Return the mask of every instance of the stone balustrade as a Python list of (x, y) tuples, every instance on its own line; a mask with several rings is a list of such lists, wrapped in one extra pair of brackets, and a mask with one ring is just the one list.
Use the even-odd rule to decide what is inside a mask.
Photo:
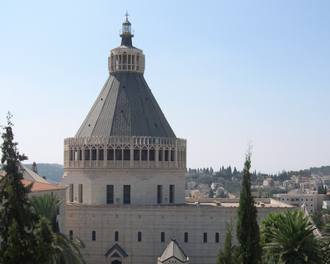
[(186, 168), (186, 139), (153, 137), (135, 137), (113, 136), (111, 137), (94, 137), (68, 138), (64, 140), (64, 168), (167, 168), (171, 169)]

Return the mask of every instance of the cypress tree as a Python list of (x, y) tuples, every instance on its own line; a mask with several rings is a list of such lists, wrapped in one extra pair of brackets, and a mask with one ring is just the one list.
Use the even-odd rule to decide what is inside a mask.
[(2, 152), (1, 162), (3, 165), (2, 169), (5, 171), (5, 176), (0, 179), (0, 235), (3, 241), (0, 253), (0, 263), (26, 264), (47, 263), (51, 255), (55, 253), (55, 249), (52, 245), (54, 235), (50, 228), (49, 223), (45, 218), (40, 218), (32, 209), (28, 196), (32, 188), (32, 184), (26, 187), (22, 184), (23, 176), (18, 170), (17, 163), (28, 158), (24, 154), (20, 155), (17, 149), (17, 143), (13, 141), (14, 137), (12, 129), (11, 115), (8, 112), (7, 119), (7, 126), (3, 127), (4, 131), (2, 135), (3, 142), (1, 146)]
[(224, 250), (220, 250), (218, 255), (217, 264), (236, 264), (241, 263), (241, 260), (236, 256), (235, 248), (232, 243), (233, 235), (232, 236), (233, 228), (232, 219), (230, 219), (226, 224), (227, 233), (226, 234), (225, 241)]
[(236, 233), (238, 241), (240, 245), (240, 253), (242, 260), (242, 264), (255, 264), (260, 263), (261, 259), (261, 255), (260, 236), (259, 226), (257, 220), (257, 210), (254, 199), (251, 193), (251, 180), (250, 182), (251, 175), (250, 171), (251, 163), (251, 148), (249, 148), (247, 152), (244, 167), (243, 173), (242, 188), (240, 194), (240, 198), (238, 212), (238, 219)]

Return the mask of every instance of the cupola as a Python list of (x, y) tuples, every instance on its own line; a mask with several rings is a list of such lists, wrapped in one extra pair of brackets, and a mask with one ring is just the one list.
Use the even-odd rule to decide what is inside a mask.
[(110, 54), (108, 58), (108, 65), (109, 73), (120, 72), (135, 72), (143, 74), (145, 67), (145, 56), (142, 50), (132, 46), (132, 37), (134, 36), (131, 32), (131, 24), (128, 20), (128, 14), (126, 11), (126, 19), (122, 26), (122, 34), (120, 34), (121, 39), (121, 46), (118, 47), (110, 51)]

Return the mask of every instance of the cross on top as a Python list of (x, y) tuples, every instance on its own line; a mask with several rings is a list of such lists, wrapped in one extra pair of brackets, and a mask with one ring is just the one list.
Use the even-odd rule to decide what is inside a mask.
[(125, 16), (126, 16), (126, 20), (128, 20), (128, 17), (129, 15), (127, 10)]

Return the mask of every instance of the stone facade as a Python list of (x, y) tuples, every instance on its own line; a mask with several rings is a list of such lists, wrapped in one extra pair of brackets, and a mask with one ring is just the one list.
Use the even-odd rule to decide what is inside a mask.
[[(70, 195), (72, 202), (76, 201), (85, 204), (90, 204), (107, 205), (107, 186), (113, 186), (113, 200), (110, 204), (119, 205), (124, 205), (124, 186), (130, 186), (130, 204), (135, 205), (177, 204), (185, 204), (184, 192), (185, 186), (185, 171), (180, 170), (152, 169), (99, 169), (99, 170), (91, 169), (83, 169), (67, 170), (69, 177), (64, 174), (62, 182), (63, 186), (68, 186), (68, 190), (66, 197), (67, 201), (70, 201)], [(174, 186), (174, 199), (170, 202), (170, 185)], [(160, 201), (158, 201), (158, 189), (160, 185), (162, 187)], [(80, 187), (83, 191), (82, 201), (80, 198)], [(72, 196), (70, 188), (74, 187)]]
[[(112, 255), (105, 256), (109, 249), (117, 243), (127, 253), (127, 257), (123, 257), (123, 264), (157, 263), (157, 260), (173, 237), (176, 239), (189, 259), (189, 263), (195, 263), (212, 264), (216, 263), (217, 256), (219, 249), (224, 247), (226, 228), (226, 221), (233, 217), (235, 227), (238, 203), (238, 199), (223, 199), (222, 202), (214, 203), (212, 201), (199, 203), (188, 203), (184, 205), (136, 206), (115, 205), (111, 206), (103, 205), (88, 205), (73, 203), (67, 203), (67, 234), (72, 230), (73, 234), (84, 240), (90, 256), (85, 256), (87, 263), (92, 264), (108, 263)], [(258, 205), (258, 220), (260, 221), (271, 212), (275, 212), (294, 209), (295, 207), (275, 200), (263, 199)], [(95, 231), (95, 240), (93, 240), (93, 231)], [(141, 233), (140, 242), (138, 232)], [(116, 241), (116, 231), (118, 236)], [(234, 233), (234, 243), (236, 238)]]

